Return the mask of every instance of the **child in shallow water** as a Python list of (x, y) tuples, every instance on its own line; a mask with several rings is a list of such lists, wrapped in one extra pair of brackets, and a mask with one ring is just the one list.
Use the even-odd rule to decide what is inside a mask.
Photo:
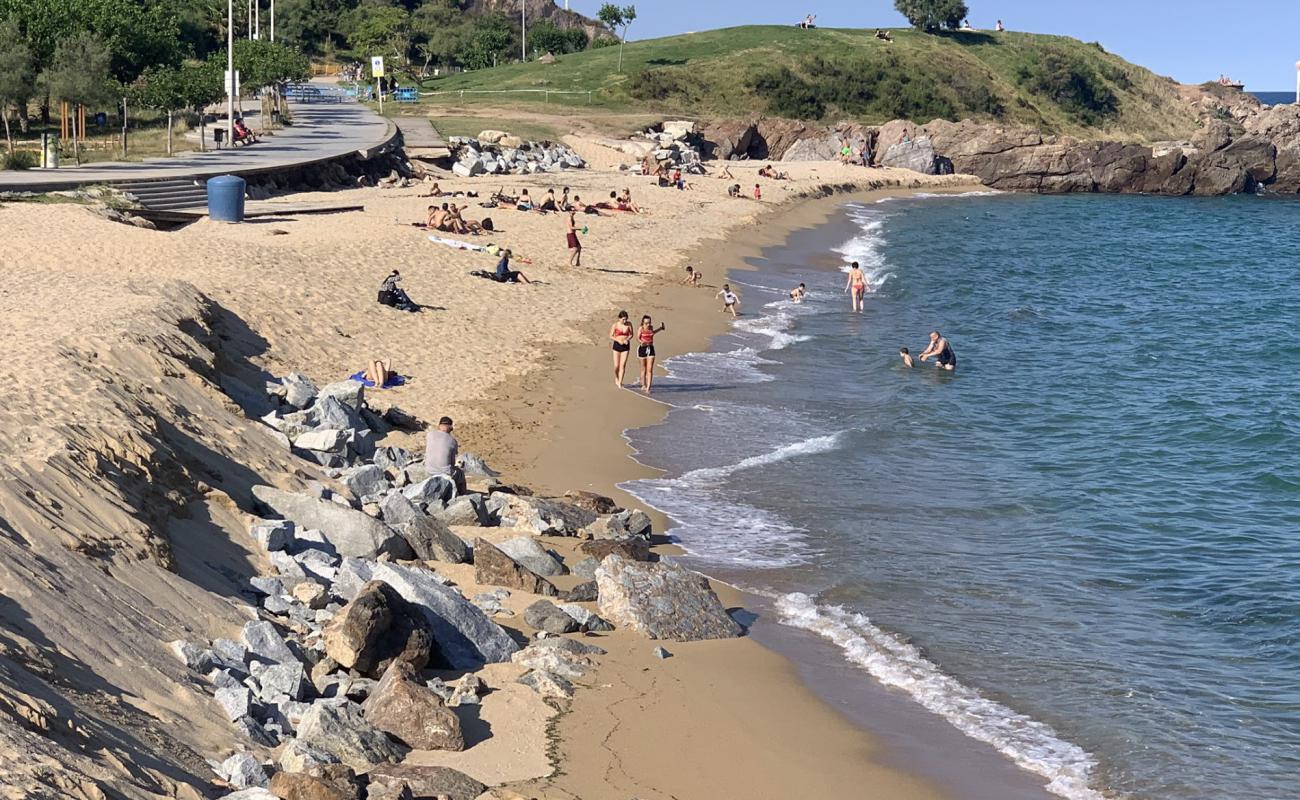
[(904, 347), (898, 351), (904, 365), (909, 368), (914, 367), (914, 360), (910, 353), (908, 348)]

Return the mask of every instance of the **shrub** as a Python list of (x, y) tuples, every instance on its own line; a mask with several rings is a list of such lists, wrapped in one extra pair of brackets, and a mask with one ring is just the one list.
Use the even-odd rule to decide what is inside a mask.
[(3, 158), (2, 165), (4, 170), (27, 170), (35, 168), (38, 164), (38, 160), (36, 154), (25, 150), (17, 150), (10, 154), (6, 153)]
[(1118, 110), (1118, 101), (1115, 95), (1096, 72), (1086, 63), (1062, 51), (1048, 48), (1035, 60), (1021, 67), (1017, 77), (1022, 86), (1031, 92), (1042, 96), (1061, 106), (1064, 110), (1085, 124), (1094, 125), (1106, 117), (1112, 116)]
[(620, 44), (619, 40), (616, 38), (605, 36), (594, 38), (588, 47), (591, 49), (598, 49), (607, 47), (616, 46)]
[(648, 69), (632, 76), (627, 87), (631, 97), (640, 100), (665, 101), (670, 99), (686, 103), (700, 102), (704, 96), (703, 86), (689, 72), (665, 69)]
[(913, 26), (922, 31), (934, 32), (943, 27), (957, 30), (968, 13), (968, 8), (963, 0), (895, 0), (895, 8), (906, 17)]
[(798, 76), (788, 67), (783, 66), (752, 77), (748, 87), (765, 100), (771, 112), (778, 115), (799, 119), (819, 119), (825, 116), (827, 110), (823, 101), (817, 96), (818, 90)]

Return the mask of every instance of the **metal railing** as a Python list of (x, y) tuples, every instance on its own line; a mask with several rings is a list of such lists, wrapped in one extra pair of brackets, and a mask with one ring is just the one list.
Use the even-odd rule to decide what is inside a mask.
[(590, 90), (560, 90), (538, 89), (507, 89), (505, 90), (454, 90), (427, 92), (420, 92), (420, 97), (450, 96), (455, 95), (462, 99), (467, 95), (485, 95), (518, 93), (533, 94), (544, 94), (546, 103), (550, 102), (551, 95), (586, 95), (588, 106), (592, 103), (594, 91)]
[(289, 101), (301, 103), (338, 103), (344, 99), (345, 93), (337, 88), (303, 84), (291, 84), (285, 87), (284, 95)]

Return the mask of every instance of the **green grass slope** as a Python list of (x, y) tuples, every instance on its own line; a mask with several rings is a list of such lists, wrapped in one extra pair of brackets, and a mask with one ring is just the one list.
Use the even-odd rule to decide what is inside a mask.
[[(930, 36), (911, 30), (892, 30), (893, 43), (876, 40), (870, 30), (824, 29), (804, 31), (791, 26), (746, 26), (627, 43), (622, 74), (617, 73), (617, 46), (561, 56), (555, 64), (519, 63), (441, 78), (426, 84), (425, 91), (465, 91), (538, 90), (592, 92), (591, 97), (552, 94), (550, 103), (703, 116), (738, 116), (758, 111), (777, 116), (828, 121), (851, 120), (877, 124), (900, 116), (923, 122), (937, 117), (991, 119), (1035, 125), (1048, 132), (1151, 141), (1189, 136), (1196, 125), (1191, 112), (1179, 99), (1176, 84), (1092, 45), (1065, 37), (1017, 33), (957, 33)], [(502, 95), (466, 95), (466, 99), (544, 102), (546, 97), (513, 92)]]

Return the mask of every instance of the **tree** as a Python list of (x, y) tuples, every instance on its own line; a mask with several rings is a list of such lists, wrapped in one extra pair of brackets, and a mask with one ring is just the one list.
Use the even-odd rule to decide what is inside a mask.
[(617, 31), (619, 36), (619, 48), (618, 71), (621, 75), (623, 59), (623, 45), (626, 40), (627, 30), (636, 18), (636, 9), (634, 5), (620, 7), (612, 3), (606, 3), (599, 9), (598, 19), (612, 30)]
[(531, 25), (528, 30), (528, 43), (530, 51), (536, 53), (550, 52), (554, 54), (562, 54), (580, 51), (587, 47), (588, 41), (586, 33), (580, 28), (562, 29), (549, 20), (542, 20)]
[(953, 30), (958, 29), (969, 12), (965, 0), (895, 0), (895, 8), (905, 16), (914, 27), (925, 32), (936, 32), (943, 27)]
[(513, 51), (516, 45), (515, 32), (509, 21), (499, 15), (486, 15), (474, 21), (466, 47), (458, 54), (458, 58), (467, 69), (480, 69), (494, 66), (504, 53)]
[(31, 51), (21, 37), (17, 22), (11, 19), (0, 20), (0, 115), (3, 119), (8, 151), (12, 157), (14, 148), (9, 119), (9, 104), (25, 106), (28, 99), (33, 94), (34, 71)]
[[(40, 79), (45, 89), (52, 98), (76, 105), (103, 105), (117, 100), (120, 86), (112, 79), (112, 52), (98, 37), (90, 33), (80, 33), (57, 45), (49, 67), (43, 72)], [(85, 133), (79, 129), (73, 137), (74, 159), (80, 164), (79, 138)]]
[(167, 154), (171, 155), (173, 151), (173, 116), (176, 111), (198, 109), (200, 114), (203, 107), (220, 99), (224, 93), (223, 69), (216, 61), (201, 63), (185, 63), (178, 67), (156, 67), (145, 71), (131, 87), (129, 96), (134, 103), (165, 112), (167, 116)]
[(449, 65), (455, 61), (458, 54), (468, 48), (471, 35), (471, 19), (457, 7), (444, 2), (427, 2), (411, 14), (411, 32), (416, 41), (415, 49), (424, 57), (423, 69), (426, 74), (431, 63)]
[(392, 6), (365, 4), (356, 7), (342, 17), (342, 21), (349, 44), (355, 53), (367, 56), (382, 55), (395, 57), (404, 62), (408, 61), (411, 43), (409, 14), (405, 10)]

